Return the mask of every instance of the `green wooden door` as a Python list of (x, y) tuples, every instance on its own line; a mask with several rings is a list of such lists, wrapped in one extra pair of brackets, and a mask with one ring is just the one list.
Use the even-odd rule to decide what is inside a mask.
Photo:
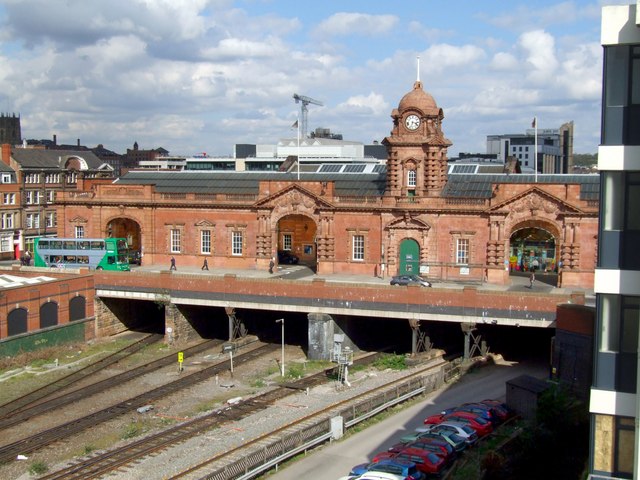
[(414, 240), (410, 239), (406, 239), (401, 242), (400, 249), (399, 268), (398, 275), (409, 274), (419, 274), (419, 244)]

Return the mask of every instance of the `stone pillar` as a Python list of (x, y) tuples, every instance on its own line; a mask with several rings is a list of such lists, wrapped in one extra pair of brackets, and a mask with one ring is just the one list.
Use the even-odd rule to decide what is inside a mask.
[(96, 338), (106, 337), (118, 334), (128, 330), (127, 326), (122, 323), (114, 311), (110, 309), (108, 305), (99, 297), (94, 297), (95, 319), (96, 317), (95, 326), (96, 329), (95, 334)]
[[(308, 313), (308, 358), (311, 360), (331, 360), (334, 347), (335, 335), (340, 334), (344, 336), (341, 348), (348, 347), (354, 351), (358, 350), (345, 332), (346, 327), (342, 328), (339, 326), (331, 315), (319, 313)], [(346, 319), (342, 323), (349, 322)]]
[(185, 344), (191, 341), (199, 339), (200, 337), (183, 313), (175, 304), (170, 303), (165, 305), (165, 341), (169, 344)]

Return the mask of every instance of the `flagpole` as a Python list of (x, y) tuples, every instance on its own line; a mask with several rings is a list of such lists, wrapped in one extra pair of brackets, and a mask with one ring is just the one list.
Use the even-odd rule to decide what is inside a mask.
[(538, 128), (537, 123), (537, 117), (534, 117), (534, 157), (535, 179), (535, 183), (537, 183), (537, 169), (538, 171), (537, 158), (538, 153), (537, 150), (537, 132)]
[(297, 126), (297, 179), (299, 182), (300, 178), (300, 125), (299, 118), (296, 122)]

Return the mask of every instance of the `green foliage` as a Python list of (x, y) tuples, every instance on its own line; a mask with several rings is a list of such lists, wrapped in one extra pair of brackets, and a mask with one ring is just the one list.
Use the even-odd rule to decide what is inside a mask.
[(403, 370), (407, 368), (406, 359), (403, 355), (391, 354), (384, 354), (372, 363), (374, 367), (380, 370), (388, 369), (397, 370)]
[(597, 153), (591, 154), (580, 154), (574, 153), (573, 157), (574, 165), (587, 166), (596, 165), (598, 161)]
[(140, 435), (144, 432), (144, 428), (142, 424), (138, 422), (134, 422), (126, 426), (124, 431), (122, 435), (122, 439), (130, 439)]
[(286, 372), (286, 377), (294, 379), (301, 378), (305, 373), (303, 364), (295, 363), (293, 364), (289, 364), (288, 368)]
[(91, 453), (96, 450), (96, 447), (90, 444), (84, 447), (83, 452), (86, 456), (87, 455)]
[(30, 465), (29, 469), (29, 473), (33, 475), (40, 475), (48, 471), (48, 466), (45, 462), (41, 461), (35, 461)]

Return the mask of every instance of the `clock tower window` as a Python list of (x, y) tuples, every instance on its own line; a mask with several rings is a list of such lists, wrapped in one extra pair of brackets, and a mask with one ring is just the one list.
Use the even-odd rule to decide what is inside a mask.
[(407, 187), (414, 188), (416, 187), (417, 178), (417, 174), (415, 170), (409, 170), (407, 176)]

